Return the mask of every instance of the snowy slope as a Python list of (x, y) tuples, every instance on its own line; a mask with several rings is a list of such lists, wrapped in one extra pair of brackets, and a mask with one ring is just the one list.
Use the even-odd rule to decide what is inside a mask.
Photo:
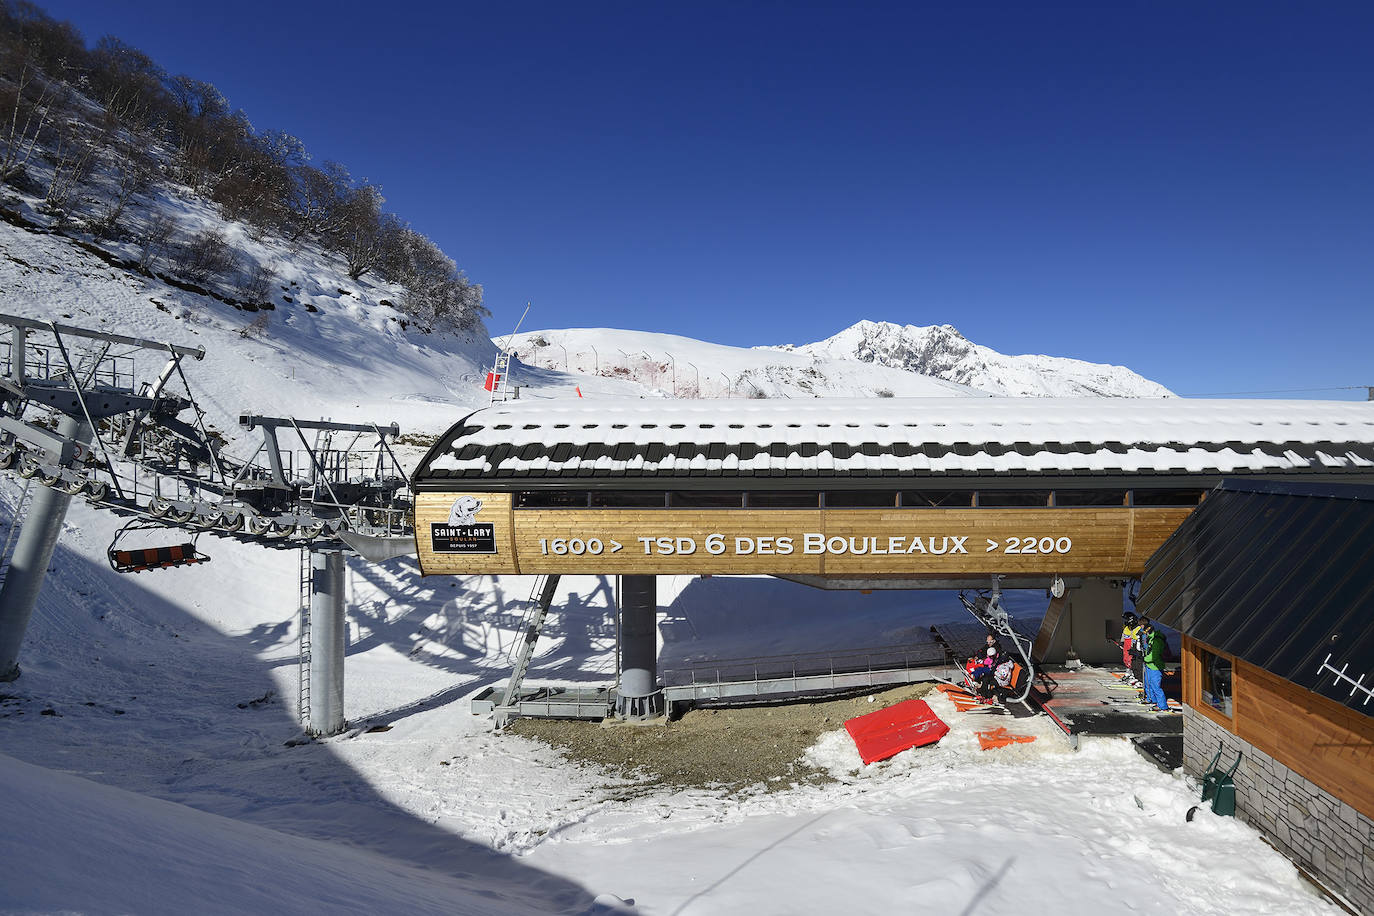
[(306, 253), (288, 265), (279, 262), (282, 277), (275, 310), (248, 313), (215, 299), (177, 289), (159, 280), (116, 268), (61, 236), (40, 234), (0, 221), (0, 312), (206, 349), (203, 362), (187, 361), (184, 369), (213, 424), (232, 434), (241, 412), (354, 421), (399, 422), (403, 431), (444, 429), (465, 410), (485, 401), (480, 385), (495, 350), (479, 329), (466, 338), (402, 328), (399, 313), (378, 302), (395, 292), (368, 282), (353, 283)]
[(825, 359), (846, 359), (886, 366), (949, 380), (996, 394), (1033, 397), (1066, 396), (1169, 397), (1169, 390), (1123, 367), (1043, 355), (1008, 356), (968, 340), (950, 325), (921, 327), (863, 320), (825, 340), (799, 346), (787, 345), (778, 349)]

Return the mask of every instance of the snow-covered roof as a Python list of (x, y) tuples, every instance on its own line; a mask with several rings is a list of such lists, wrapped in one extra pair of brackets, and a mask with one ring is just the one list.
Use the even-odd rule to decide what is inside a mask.
[(443, 435), (415, 473), (416, 486), (440, 486), (457, 480), (576, 481), (684, 478), (759, 478), (848, 478), (960, 476), (1226, 475), (1308, 473), (1374, 476), (1374, 402), (1165, 399), (894, 398), (890, 399), (698, 400), (571, 400), (503, 403), (474, 412)]

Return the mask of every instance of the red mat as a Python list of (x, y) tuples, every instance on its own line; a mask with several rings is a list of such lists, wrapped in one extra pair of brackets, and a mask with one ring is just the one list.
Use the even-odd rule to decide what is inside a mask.
[(853, 739), (865, 764), (886, 759), (903, 750), (935, 743), (949, 731), (949, 726), (936, 716), (924, 700), (912, 699), (881, 710), (845, 721), (845, 727)]

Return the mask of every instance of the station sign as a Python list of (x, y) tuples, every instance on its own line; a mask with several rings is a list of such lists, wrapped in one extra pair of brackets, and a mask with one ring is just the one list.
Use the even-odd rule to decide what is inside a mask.
[(431, 522), (429, 526), (432, 550), (437, 553), (454, 554), (497, 554), (495, 539), (495, 524), (491, 522), (477, 522), (476, 517), (484, 505), (483, 499), (470, 495), (461, 495), (455, 499), (444, 522)]
[(415, 511), (423, 574), (546, 573), (632, 574), (779, 574), (869, 576), (943, 576), (992, 574), (1127, 574), (1142, 570), (1145, 560), (1187, 516), (1189, 509), (1108, 507), (1073, 508), (849, 509), (513, 509), (509, 493), (420, 493)]

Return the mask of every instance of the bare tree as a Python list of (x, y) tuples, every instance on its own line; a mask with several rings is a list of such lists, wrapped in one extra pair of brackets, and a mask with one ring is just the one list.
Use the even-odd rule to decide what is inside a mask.
[(144, 271), (150, 270), (155, 260), (167, 251), (171, 240), (176, 230), (176, 224), (174, 220), (162, 213), (154, 213), (150, 219), (140, 239), (140, 254), (139, 267)]
[(178, 248), (176, 271), (182, 278), (197, 283), (204, 283), (212, 277), (223, 276), (233, 270), (237, 259), (236, 255), (222, 231), (210, 229), (196, 233)]
[(482, 306), (482, 287), (470, 282), (464, 273), (428, 238), (409, 228), (398, 228), (383, 269), (387, 278), (404, 286), (406, 291), (402, 303), (403, 311), (413, 316), (426, 327), (472, 328), (480, 314), (487, 313)]
[(217, 177), (210, 197), (224, 206), (227, 215), (264, 228), (278, 228), (287, 222), (294, 184), (291, 170), (304, 163), (306, 156), (304, 146), (298, 138), (281, 131), (271, 131), (255, 135), (247, 125), (247, 133), (237, 136), (227, 153), (215, 166)]
[(4, 151), (0, 158), (0, 180), (7, 181), (24, 169), (38, 147), (40, 138), (53, 118), (62, 96), (64, 87), (45, 78), (33, 62), (31, 52), (21, 45), (11, 43), (3, 52), (5, 69), (15, 71), (14, 84), (0, 87), (0, 114), (5, 120), (0, 136), (4, 144)]
[(265, 311), (259, 313), (252, 322), (239, 330), (240, 336), (246, 339), (256, 339), (265, 336), (270, 324), (270, 317), (271, 313)]
[(112, 193), (104, 203), (96, 230), (102, 235), (114, 234), (129, 202), (136, 196), (149, 188), (156, 173), (154, 161), (144, 146), (132, 140), (125, 139), (115, 142), (108, 158), (107, 172), (111, 179)]
[(268, 303), (271, 297), (271, 291), (277, 280), (277, 274), (270, 266), (260, 263), (255, 263), (240, 285), (240, 294), (244, 301), (256, 305), (262, 305)]
[(350, 192), (351, 180), (346, 167), (328, 160), (321, 169), (304, 163), (295, 169), (292, 192), (289, 201), (289, 241), (296, 242), (305, 236), (321, 239), (329, 238), (340, 227), (344, 212), (344, 204)]
[(113, 119), (106, 114), (97, 125), (90, 124), (74, 112), (58, 119), (53, 132), (54, 138), (47, 155), (52, 169), (44, 203), (49, 209), (60, 210), (65, 209), (75, 188), (88, 177), (99, 153), (106, 145), (114, 125)]
[(166, 74), (148, 55), (112, 36), (102, 37), (91, 53), (90, 84), (94, 97), (123, 124), (131, 130), (144, 131), (155, 130), (172, 105), (165, 86)]
[(381, 206), (384, 200), (378, 187), (364, 182), (361, 186), (348, 192), (338, 210), (338, 223), (327, 239), (330, 246), (345, 258), (348, 276), (355, 281), (373, 270), (385, 259), (388, 243), (393, 241), (400, 228), (399, 222), (395, 217), (382, 213)]
[(168, 90), (172, 99), (171, 126), (178, 144), (179, 158), (184, 180), (199, 191), (208, 191), (215, 177), (215, 162), (223, 153), (225, 146), (234, 142), (236, 135), (251, 130), (245, 118), (233, 119), (227, 99), (212, 84), (179, 74), (169, 81)]

